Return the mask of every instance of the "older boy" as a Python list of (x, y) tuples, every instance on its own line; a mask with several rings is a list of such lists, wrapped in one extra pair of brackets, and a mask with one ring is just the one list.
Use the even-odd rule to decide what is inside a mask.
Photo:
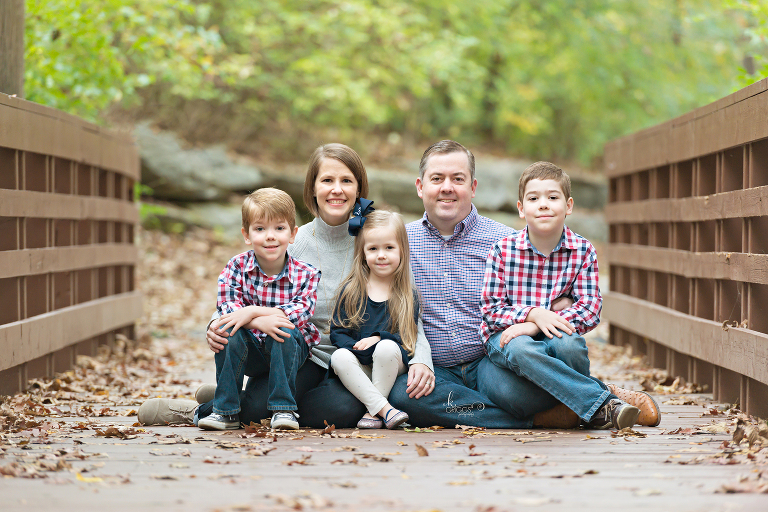
[(268, 410), (273, 411), (271, 426), (275, 429), (298, 429), (296, 395), (296, 373), (308, 357), (309, 348), (320, 341), (319, 331), (309, 320), (313, 314), (320, 273), (317, 269), (286, 254), (288, 245), (293, 242), (297, 231), (295, 224), (295, 206), (288, 193), (272, 188), (263, 188), (247, 196), (242, 207), (242, 236), (251, 250), (231, 258), (218, 280), (218, 312), (221, 316), (213, 322), (215, 327), (229, 331), (228, 344), (215, 355), (217, 382), (213, 403), (213, 413), (199, 420), (198, 427), (211, 430), (239, 429), (240, 395), (246, 365), (256, 376), (268, 374)]
[[(639, 409), (617, 398), (598, 380), (590, 376), (588, 350), (583, 335), (598, 324), (602, 301), (598, 285), (598, 271), (596, 253), (591, 243), (565, 226), (565, 217), (573, 212), (573, 199), (570, 195), (570, 179), (564, 171), (549, 162), (537, 162), (528, 167), (520, 177), (518, 209), (521, 217), (526, 220), (526, 228), (495, 243), (487, 260), (481, 303), (482, 316), (481, 333), (490, 361), (501, 368), (506, 368), (536, 384), (572, 410), (591, 428), (626, 428), (634, 425), (640, 413)], [(552, 302), (560, 296), (571, 296), (575, 301), (570, 307), (558, 312), (551, 311)]]

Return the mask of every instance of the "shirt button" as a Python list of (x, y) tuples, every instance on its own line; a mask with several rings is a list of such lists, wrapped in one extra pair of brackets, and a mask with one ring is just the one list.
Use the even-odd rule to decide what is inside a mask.
[(448, 272), (444, 272), (444, 277), (447, 277), (445, 278), (449, 277), (449, 273)]

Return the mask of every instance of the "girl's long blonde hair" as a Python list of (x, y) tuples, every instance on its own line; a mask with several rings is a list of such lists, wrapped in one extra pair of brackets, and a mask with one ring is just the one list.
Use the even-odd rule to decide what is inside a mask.
[(416, 300), (412, 283), (409, 257), (410, 253), (406, 229), (400, 214), (384, 210), (375, 210), (369, 214), (355, 241), (353, 267), (351, 272), (339, 286), (334, 313), (334, 320), (338, 315), (339, 309), (343, 306), (347, 319), (340, 326), (349, 329), (358, 329), (363, 324), (367, 293), (367, 285), (370, 273), (364, 254), (365, 236), (368, 231), (382, 227), (391, 227), (395, 232), (396, 239), (401, 251), (400, 263), (394, 273), (388, 300), (387, 307), (390, 318), (390, 332), (400, 334), (403, 346), (409, 355), (413, 355), (417, 334), (417, 327), (414, 319)]

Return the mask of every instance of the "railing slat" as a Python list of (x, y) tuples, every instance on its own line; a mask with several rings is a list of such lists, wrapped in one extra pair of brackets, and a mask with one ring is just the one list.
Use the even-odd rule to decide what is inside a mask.
[(0, 217), (20, 217), (66, 219), (80, 220), (84, 219), (117, 221), (135, 223), (139, 222), (139, 214), (135, 203), (119, 199), (38, 192), (33, 191), (0, 189)]
[(0, 278), (16, 277), (49, 273), (54, 272), (63, 272), (108, 266), (123, 265), (134, 265), (138, 256), (138, 248), (133, 244), (92, 244), (94, 245), (5, 251), (0, 251)]
[(140, 292), (135, 291), (102, 298), (8, 324), (0, 325), (0, 344), (4, 349), (0, 354), (0, 370), (4, 370), (32, 360), (75, 343), (133, 323), (142, 313), (142, 301)]

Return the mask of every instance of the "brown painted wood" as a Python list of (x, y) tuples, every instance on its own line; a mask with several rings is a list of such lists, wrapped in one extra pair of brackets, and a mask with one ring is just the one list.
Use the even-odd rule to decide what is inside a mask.
[(46, 355), (83, 340), (132, 324), (142, 314), (142, 301), (140, 292), (130, 292), (99, 299), (47, 313), (16, 322), (0, 326), (0, 347), (4, 347), (0, 354), (0, 370), (4, 370)]
[(695, 317), (662, 307), (647, 301), (614, 292), (608, 292), (604, 303), (603, 319), (622, 328), (641, 335), (683, 354), (689, 355), (756, 380), (764, 384), (768, 384), (768, 335), (747, 329), (730, 328), (724, 331), (721, 323)]
[(48, 193), (24, 190), (10, 190), (0, 189), (0, 217), (16, 217), (58, 219), (83, 219), (117, 221), (122, 221), (134, 224), (139, 222), (139, 213), (135, 203), (128, 201), (107, 198)]
[(672, 221), (677, 222), (691, 222), (723, 219), (768, 216), (768, 203), (765, 199), (768, 195), (768, 185), (744, 190), (737, 190), (710, 195), (675, 199), (657, 199), (633, 202), (629, 201), (611, 203), (606, 206), (605, 213), (606, 218), (613, 224), (618, 223), (642, 223)]
[(673, 274), (690, 278), (720, 279), (761, 284), (768, 284), (768, 254), (751, 254), (716, 252), (708, 253), (692, 252), (681, 250), (623, 244), (612, 244), (603, 250), (603, 254), (610, 265), (642, 269)]
[(30, 102), (0, 94), (0, 146), (35, 153), (54, 156), (95, 166), (117, 172), (136, 180), (140, 178), (140, 166), (137, 148), (129, 135), (112, 132), (68, 114)]
[(121, 244), (115, 243), (93, 245), (7, 251), (0, 251), (0, 279), (57, 272), (66, 272), (76, 270), (108, 266), (123, 265), (136, 265), (139, 250), (132, 244)]
[(605, 149), (606, 174), (613, 177), (699, 157), (768, 137), (768, 123), (764, 122), (768, 114), (768, 79), (764, 79), (733, 94), (677, 118), (607, 143)]

